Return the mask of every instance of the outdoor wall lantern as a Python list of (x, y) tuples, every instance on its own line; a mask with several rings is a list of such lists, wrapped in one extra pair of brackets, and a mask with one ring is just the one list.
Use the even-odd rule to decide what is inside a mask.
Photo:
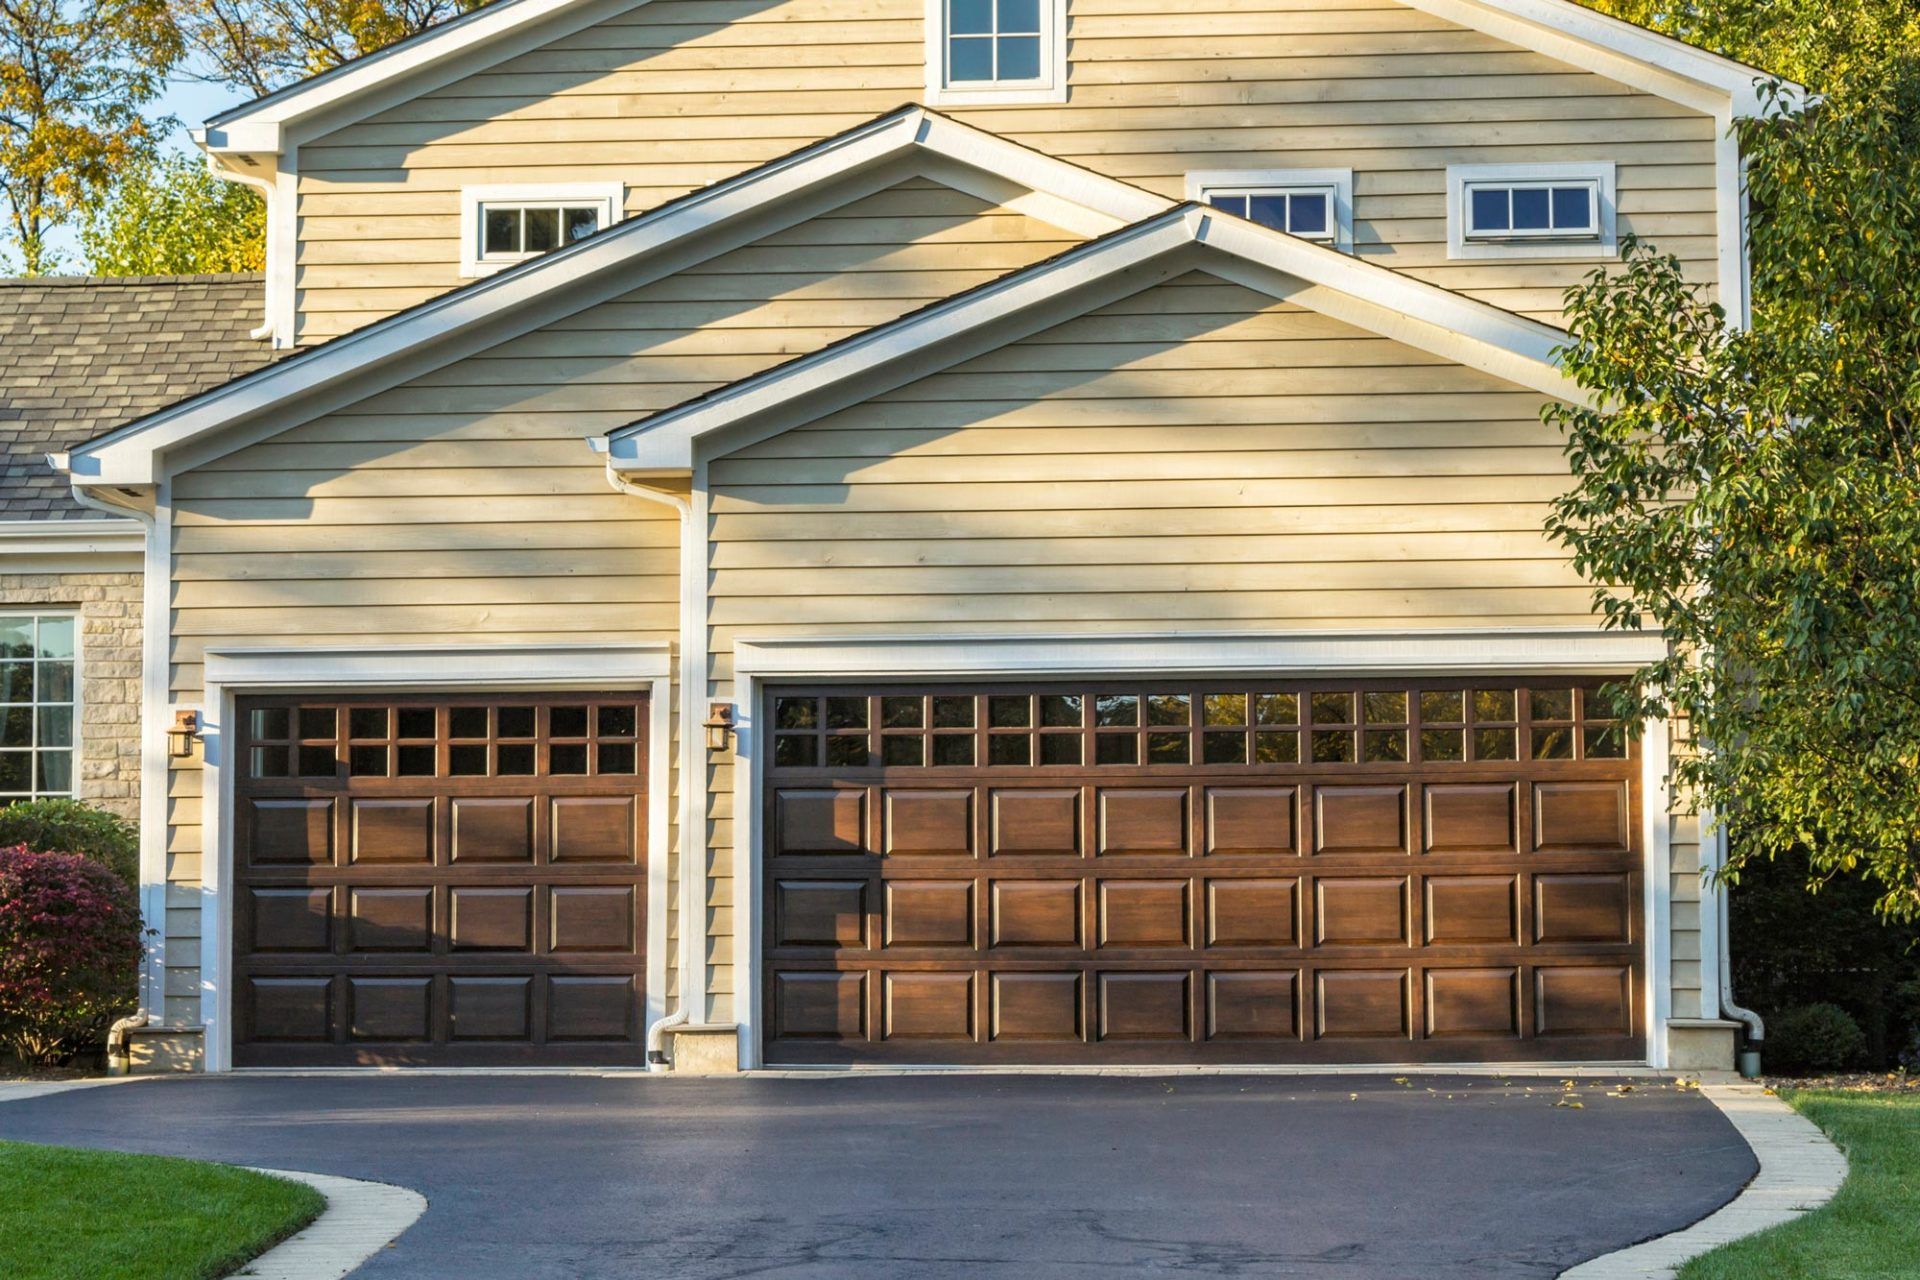
[(731, 703), (711, 703), (709, 718), (704, 722), (707, 749), (711, 752), (723, 752), (728, 749), (735, 722), (735, 709)]
[(193, 749), (193, 740), (200, 736), (201, 729), (198, 712), (194, 710), (178, 710), (175, 714), (174, 722), (166, 731), (170, 756), (174, 758), (185, 758), (191, 756)]

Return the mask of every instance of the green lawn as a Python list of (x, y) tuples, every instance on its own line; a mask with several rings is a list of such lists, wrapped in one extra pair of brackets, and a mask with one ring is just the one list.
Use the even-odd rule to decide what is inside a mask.
[(1920, 1275), (1920, 1094), (1822, 1091), (1783, 1091), (1781, 1096), (1826, 1131), (1848, 1156), (1851, 1173), (1838, 1194), (1828, 1205), (1795, 1221), (1721, 1248), (1690, 1263), (1680, 1273), (1680, 1280), (1913, 1280)]
[(324, 1206), (324, 1198), (307, 1186), (235, 1168), (186, 1160), (0, 1142), (0, 1276), (12, 1280), (203, 1280), (224, 1275), (313, 1220)]

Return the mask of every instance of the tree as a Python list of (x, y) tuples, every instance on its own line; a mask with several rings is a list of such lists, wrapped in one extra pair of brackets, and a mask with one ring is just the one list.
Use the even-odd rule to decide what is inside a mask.
[(85, 210), (79, 238), (89, 273), (109, 276), (259, 271), (264, 263), (265, 203), (253, 188), (220, 179), (198, 158), (174, 153), (137, 166), (118, 178), (102, 199)]
[(5, 200), (17, 269), (34, 276), (55, 266), (46, 235), (106, 184), (112, 174), (151, 150), (157, 123), (142, 119), (141, 109), (160, 93), (181, 46), (163, 0), (0, 0), (0, 198)]
[(192, 64), (199, 77), (259, 95), (375, 51), (479, 6), (485, 0), (180, 0), (174, 7), (175, 20), (194, 54)]
[(1754, 8), (1702, 1), (1678, 13), (1694, 39), (1740, 54), (1763, 38), (1822, 96), (1804, 111), (1775, 110), (1738, 126), (1750, 169), (1754, 303), (1751, 329), (1740, 331), (1654, 247), (1628, 241), (1623, 268), (1569, 291), (1566, 366), (1592, 403), (1550, 407), (1546, 416), (1563, 429), (1576, 484), (1554, 507), (1548, 530), (1571, 550), (1609, 626), (1664, 628), (1674, 652), (1640, 672), (1621, 690), (1625, 713), (1683, 718), (1698, 747), (1676, 763), (1676, 782), (1730, 825), (1729, 880), (1759, 860), (1804, 858), (1811, 881), (1862, 873), (1877, 885), (1877, 909), (1890, 920), (1920, 920), (1920, 276), (1920, 15), (1904, 0)]

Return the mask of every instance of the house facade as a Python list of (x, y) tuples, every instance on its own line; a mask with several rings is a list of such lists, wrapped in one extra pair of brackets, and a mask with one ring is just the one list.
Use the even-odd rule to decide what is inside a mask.
[(1715, 840), (1667, 794), (1668, 729), (1610, 721), (1598, 685), (1661, 651), (1659, 638), (1601, 632), (1586, 585), (1540, 529), (1568, 474), (1542, 405), (1580, 396), (1556, 366), (1560, 296), (1635, 235), (1658, 242), (1737, 317), (1746, 307), (1736, 116), (1757, 110), (1759, 73), (1558, 0), (1222, 0), (1179, 10), (1119, 0), (499, 0), (456, 22), (207, 122), (200, 140), (218, 171), (267, 195), (270, 232), (258, 341), (281, 358), (55, 454), (80, 501), (139, 523), (144, 561), (144, 862), (157, 938), (144, 990), (155, 1059), (194, 1067), (577, 1064), (723, 1071), (767, 1065), (1556, 1062), (1729, 1066)]

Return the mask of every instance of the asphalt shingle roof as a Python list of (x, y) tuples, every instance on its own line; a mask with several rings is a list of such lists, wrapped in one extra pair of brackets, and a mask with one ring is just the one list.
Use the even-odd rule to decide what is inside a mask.
[(262, 277), (257, 274), (189, 276), (0, 278), (0, 521), (84, 519), (102, 515), (73, 501), (67, 480), (52, 470), (43, 457), (263, 366), (273, 358), (272, 344), (246, 336), (262, 319)]

